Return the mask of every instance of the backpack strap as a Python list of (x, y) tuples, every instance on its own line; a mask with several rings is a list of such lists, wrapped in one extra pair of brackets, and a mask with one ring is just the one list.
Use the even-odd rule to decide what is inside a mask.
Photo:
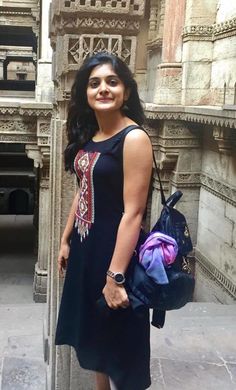
[[(160, 176), (159, 168), (158, 168), (154, 153), (154, 150), (153, 152), (153, 160), (156, 173), (159, 181), (160, 187), (161, 198), (161, 202), (163, 206), (166, 205), (166, 200), (162, 184)], [(124, 132), (124, 137), (131, 131), (135, 129), (140, 129), (144, 131), (148, 136), (150, 139), (148, 132), (142, 127), (138, 125), (131, 125), (127, 127)]]

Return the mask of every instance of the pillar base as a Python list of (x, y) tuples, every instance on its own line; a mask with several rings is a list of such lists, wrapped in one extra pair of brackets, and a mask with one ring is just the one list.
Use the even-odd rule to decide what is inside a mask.
[(36, 263), (35, 270), (34, 278), (33, 291), (33, 298), (36, 303), (46, 303), (47, 295), (47, 279), (48, 273), (46, 270), (42, 270), (38, 267), (38, 263)]

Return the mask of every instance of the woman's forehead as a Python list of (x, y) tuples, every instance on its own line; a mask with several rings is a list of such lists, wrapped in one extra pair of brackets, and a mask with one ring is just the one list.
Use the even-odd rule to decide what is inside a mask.
[(92, 70), (89, 78), (98, 77), (105, 77), (114, 75), (117, 76), (117, 75), (112, 66), (110, 63), (106, 63), (98, 65), (97, 66), (92, 69), (94, 70)]

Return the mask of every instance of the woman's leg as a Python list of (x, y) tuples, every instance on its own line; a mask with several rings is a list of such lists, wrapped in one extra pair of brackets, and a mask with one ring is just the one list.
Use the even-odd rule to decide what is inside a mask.
[(109, 377), (106, 375), (105, 374), (96, 372), (96, 390), (111, 390), (109, 382)]

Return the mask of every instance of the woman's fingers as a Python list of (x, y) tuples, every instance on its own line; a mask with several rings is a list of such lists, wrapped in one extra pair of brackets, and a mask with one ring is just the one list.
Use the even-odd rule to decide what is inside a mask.
[(64, 272), (66, 269), (67, 262), (68, 258), (65, 258), (61, 256), (59, 256), (58, 259), (58, 268), (60, 276), (63, 276), (64, 274)]
[(126, 308), (130, 305), (129, 301), (128, 296), (124, 287), (115, 285), (112, 288), (106, 284), (103, 290), (103, 293), (106, 301), (109, 307), (115, 310), (115, 309), (122, 308)]

